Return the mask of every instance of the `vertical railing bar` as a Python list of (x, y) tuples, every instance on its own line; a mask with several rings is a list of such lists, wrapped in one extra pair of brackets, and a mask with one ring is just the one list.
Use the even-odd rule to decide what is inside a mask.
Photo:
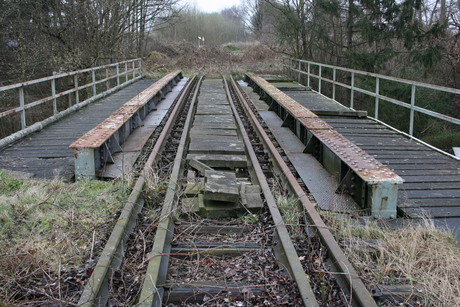
[(352, 70), (351, 74), (350, 97), (350, 108), (354, 109), (354, 89), (355, 75), (353, 71)]
[(132, 63), (132, 67), (133, 73), (132, 71), (133, 75), (133, 79), (134, 79), (136, 74), (135, 73), (135, 62), (137, 61), (133, 61)]
[(26, 110), (24, 109), (25, 101), (24, 88), (22, 85), (19, 89), (19, 102), (21, 109), (22, 107), (21, 114), (21, 128), (24, 129), (27, 127), (26, 118)]
[(57, 111), (57, 107), (56, 90), (56, 80), (54, 77), (51, 81), (51, 89), (53, 100), (53, 113), (55, 116), (58, 112)]
[(74, 77), (75, 93), (75, 102), (77, 105), (80, 101), (79, 94), (79, 89), (78, 74), (75, 74)]
[(125, 82), (129, 81), (128, 80), (128, 64), (129, 63), (125, 62)]
[(413, 107), (415, 106), (415, 101), (416, 85), (414, 84), (412, 84), (411, 95), (411, 101), (410, 118), (409, 135), (412, 136), (413, 136), (414, 124), (414, 115), (415, 111)]
[(379, 86), (380, 88), (379, 81), (381, 79), (377, 77), (376, 80), (376, 86), (375, 95), (376, 93), (375, 100), (375, 119), (378, 119), (379, 115)]
[(334, 100), (336, 100), (336, 69), (334, 66), (333, 71), (333, 81), (332, 98)]
[(93, 92), (93, 96), (96, 96), (97, 92), (96, 83), (95, 85), (96, 79), (96, 75), (95, 70), (92, 70), (92, 81), (93, 85), (92, 86)]
[(307, 87), (311, 87), (310, 82), (310, 62), (308, 62), (307, 71)]
[(68, 96), (68, 107), (69, 109), (72, 105), (72, 95), (70, 94), (66, 95)]
[(110, 84), (109, 73), (109, 69), (111, 68), (107, 67), (105, 70), (106, 76), (106, 90), (109, 90), (110, 88)]
[(318, 79), (318, 92), (321, 94), (322, 77), (322, 66), (320, 65), (318, 65), (319, 72), (318, 73), (319, 78)]
[(300, 85), (301, 81), (300, 83), (301, 79), (301, 71), (300, 73), (301, 69), (301, 62), (302, 61), (298, 60), (298, 82)]
[(117, 85), (118, 87), (120, 84), (120, 74), (119, 69), (119, 65), (117, 62), (116, 69)]

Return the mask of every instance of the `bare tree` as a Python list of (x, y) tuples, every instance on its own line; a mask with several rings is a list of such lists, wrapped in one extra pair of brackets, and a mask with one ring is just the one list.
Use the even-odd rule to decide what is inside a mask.
[(0, 23), (2, 30), (0, 51), (0, 60), (3, 76), (20, 79), (47, 74), (54, 70), (66, 70), (77, 69), (94, 65), (109, 59), (141, 56), (145, 51), (145, 42), (149, 33), (166, 25), (177, 17), (181, 8), (179, 0), (95, 0), (91, 1), (77, 0), (0, 0)]

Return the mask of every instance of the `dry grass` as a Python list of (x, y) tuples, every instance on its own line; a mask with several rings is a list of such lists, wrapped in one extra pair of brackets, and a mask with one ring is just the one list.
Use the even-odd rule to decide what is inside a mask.
[(291, 236), (295, 238), (299, 238), (303, 236), (303, 229), (301, 226), (301, 220), (303, 217), (303, 210), (300, 208), (298, 199), (293, 197), (283, 196), (277, 196), (277, 204), (280, 211), (282, 215), (284, 223), (286, 224)]
[(363, 223), (353, 220), (346, 220), (335, 217), (327, 217), (335, 236), (342, 244), (350, 260), (358, 271), (365, 282), (370, 285), (409, 285), (422, 291), (417, 291), (411, 299), (418, 301), (424, 306), (460, 306), (460, 248), (452, 234), (435, 227), (432, 221), (424, 220), (420, 223), (413, 223), (402, 228), (393, 229), (383, 226), (379, 226), (374, 220)]
[(275, 53), (267, 47), (257, 42), (245, 43), (235, 43), (214, 47), (206, 46), (201, 48), (185, 43), (180, 44), (169, 42), (167, 46), (164, 44), (158, 43), (152, 51), (150, 56), (145, 61), (145, 67), (148, 73), (153, 76), (175, 69), (180, 69), (187, 74), (192, 74), (201, 73), (210, 76), (218, 76), (222, 73), (241, 72), (252, 71), (257, 73), (278, 72), (282, 71), (280, 55)]
[[(43, 298), (49, 303), (66, 301), (86, 274), (86, 269), (91, 267), (98, 252), (103, 248), (104, 242), (111, 230), (117, 214), (124, 204), (129, 194), (129, 184), (95, 181), (69, 184), (57, 179), (50, 181), (16, 181), (0, 170), (0, 243), (2, 247), (0, 254), (0, 304), (14, 304), (27, 302), (32, 305), (38, 302), (44, 303)], [(65, 285), (66, 281), (72, 282), (73, 286)], [(76, 279), (77, 272), (82, 275)]]

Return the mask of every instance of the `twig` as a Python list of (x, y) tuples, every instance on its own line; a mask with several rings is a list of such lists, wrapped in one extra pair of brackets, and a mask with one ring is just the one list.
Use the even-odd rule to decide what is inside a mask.
[(90, 255), (90, 259), (93, 259), (93, 254), (95, 242), (95, 228), (93, 231), (92, 238), (92, 242)]

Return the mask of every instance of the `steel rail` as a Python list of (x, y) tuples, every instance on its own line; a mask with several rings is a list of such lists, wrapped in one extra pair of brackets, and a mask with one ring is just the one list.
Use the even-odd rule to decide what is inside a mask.
[[(258, 181), (264, 196), (279, 238), (280, 243), (289, 265), (289, 270), (298, 287), (302, 300), (305, 306), (319, 306), (316, 299), (310, 284), (310, 279), (304, 271), (294, 246), (280, 212), (275, 199), (261, 167), (258, 162), (256, 154), (251, 144), (249, 137), (239, 116), (232, 98), (228, 84), (225, 78), (224, 79), (226, 92), (244, 142)], [(234, 80), (230, 76), (232, 87), (239, 98), (239, 95)]]
[(153, 247), (150, 253), (150, 258), (140, 296), (138, 306), (161, 306), (164, 289), (158, 285), (165, 283), (167, 271), (169, 262), (170, 244), (172, 237), (174, 225), (172, 219), (172, 215), (178, 200), (178, 189), (180, 186), (179, 182), (180, 171), (184, 163), (184, 157), (186, 144), (194, 110), (194, 106), (196, 102), (199, 90), (203, 77), (198, 80), (191, 102), (189, 110), (183, 129), (170, 178), (163, 205), (159, 221), (155, 235)]
[(257, 130), (259, 136), (267, 149), (268, 149), (273, 161), (285, 177), (286, 181), (301, 203), (306, 211), (310, 224), (308, 227), (314, 228), (328, 251), (330, 256), (334, 261), (333, 265), (337, 267), (338, 272), (331, 272), (341, 283), (347, 287), (343, 290), (350, 294), (352, 298), (351, 302), (353, 306), (361, 306), (365, 307), (377, 305), (371, 294), (367, 289), (354, 268), (342, 250), (318, 212), (308, 198), (308, 197), (273, 144), (249, 106), (250, 100), (244, 95), (242, 91), (232, 78), (232, 83), (237, 90), (236, 92), (243, 107), (248, 117), (253, 125)]
[(121, 264), (127, 241), (135, 225), (137, 216), (143, 207), (144, 201), (142, 194), (145, 182), (145, 178), (144, 174), (154, 165), (158, 162), (174, 123), (178, 117), (181, 108), (187, 95), (195, 82), (196, 78), (190, 79), (182, 91), (158, 139), (149, 156), (141, 174), (138, 178), (132, 191), (105, 246), (88, 282), (85, 287), (77, 305), (88, 307), (105, 305), (108, 299), (108, 281), (111, 273)]
[[(199, 89), (198, 87), (192, 99), (190, 109), (186, 119), (175, 159), (170, 181), (163, 206), (160, 219), (154, 241), (154, 245), (150, 253), (151, 257), (149, 263), (138, 305), (136, 306), (161, 306), (165, 291), (164, 287), (167, 276), (170, 259), (171, 248), (170, 244), (174, 231), (174, 226), (172, 214), (174, 211), (179, 199), (177, 191), (179, 186), (178, 182), (180, 172), (183, 167), (185, 151), (188, 139), (188, 135), (194, 114), (194, 106), (196, 102)], [(248, 135), (245, 133), (243, 124), (239, 118), (231, 97), (227, 84), (225, 84), (227, 96), (238, 125), (238, 129), (243, 136), (244, 142), (250, 156), (253, 166), (257, 173), (256, 178), (261, 187), (270, 207), (269, 209), (272, 216), (277, 231), (278, 241), (284, 250), (280, 253), (288, 259), (288, 271), (292, 275), (297, 283), (301, 298), (305, 306), (318, 306), (315, 296), (312, 290), (309, 286), (309, 278), (304, 272), (300, 263), (299, 259), (277, 206), (261, 168), (258, 163), (256, 155), (251, 145)]]

